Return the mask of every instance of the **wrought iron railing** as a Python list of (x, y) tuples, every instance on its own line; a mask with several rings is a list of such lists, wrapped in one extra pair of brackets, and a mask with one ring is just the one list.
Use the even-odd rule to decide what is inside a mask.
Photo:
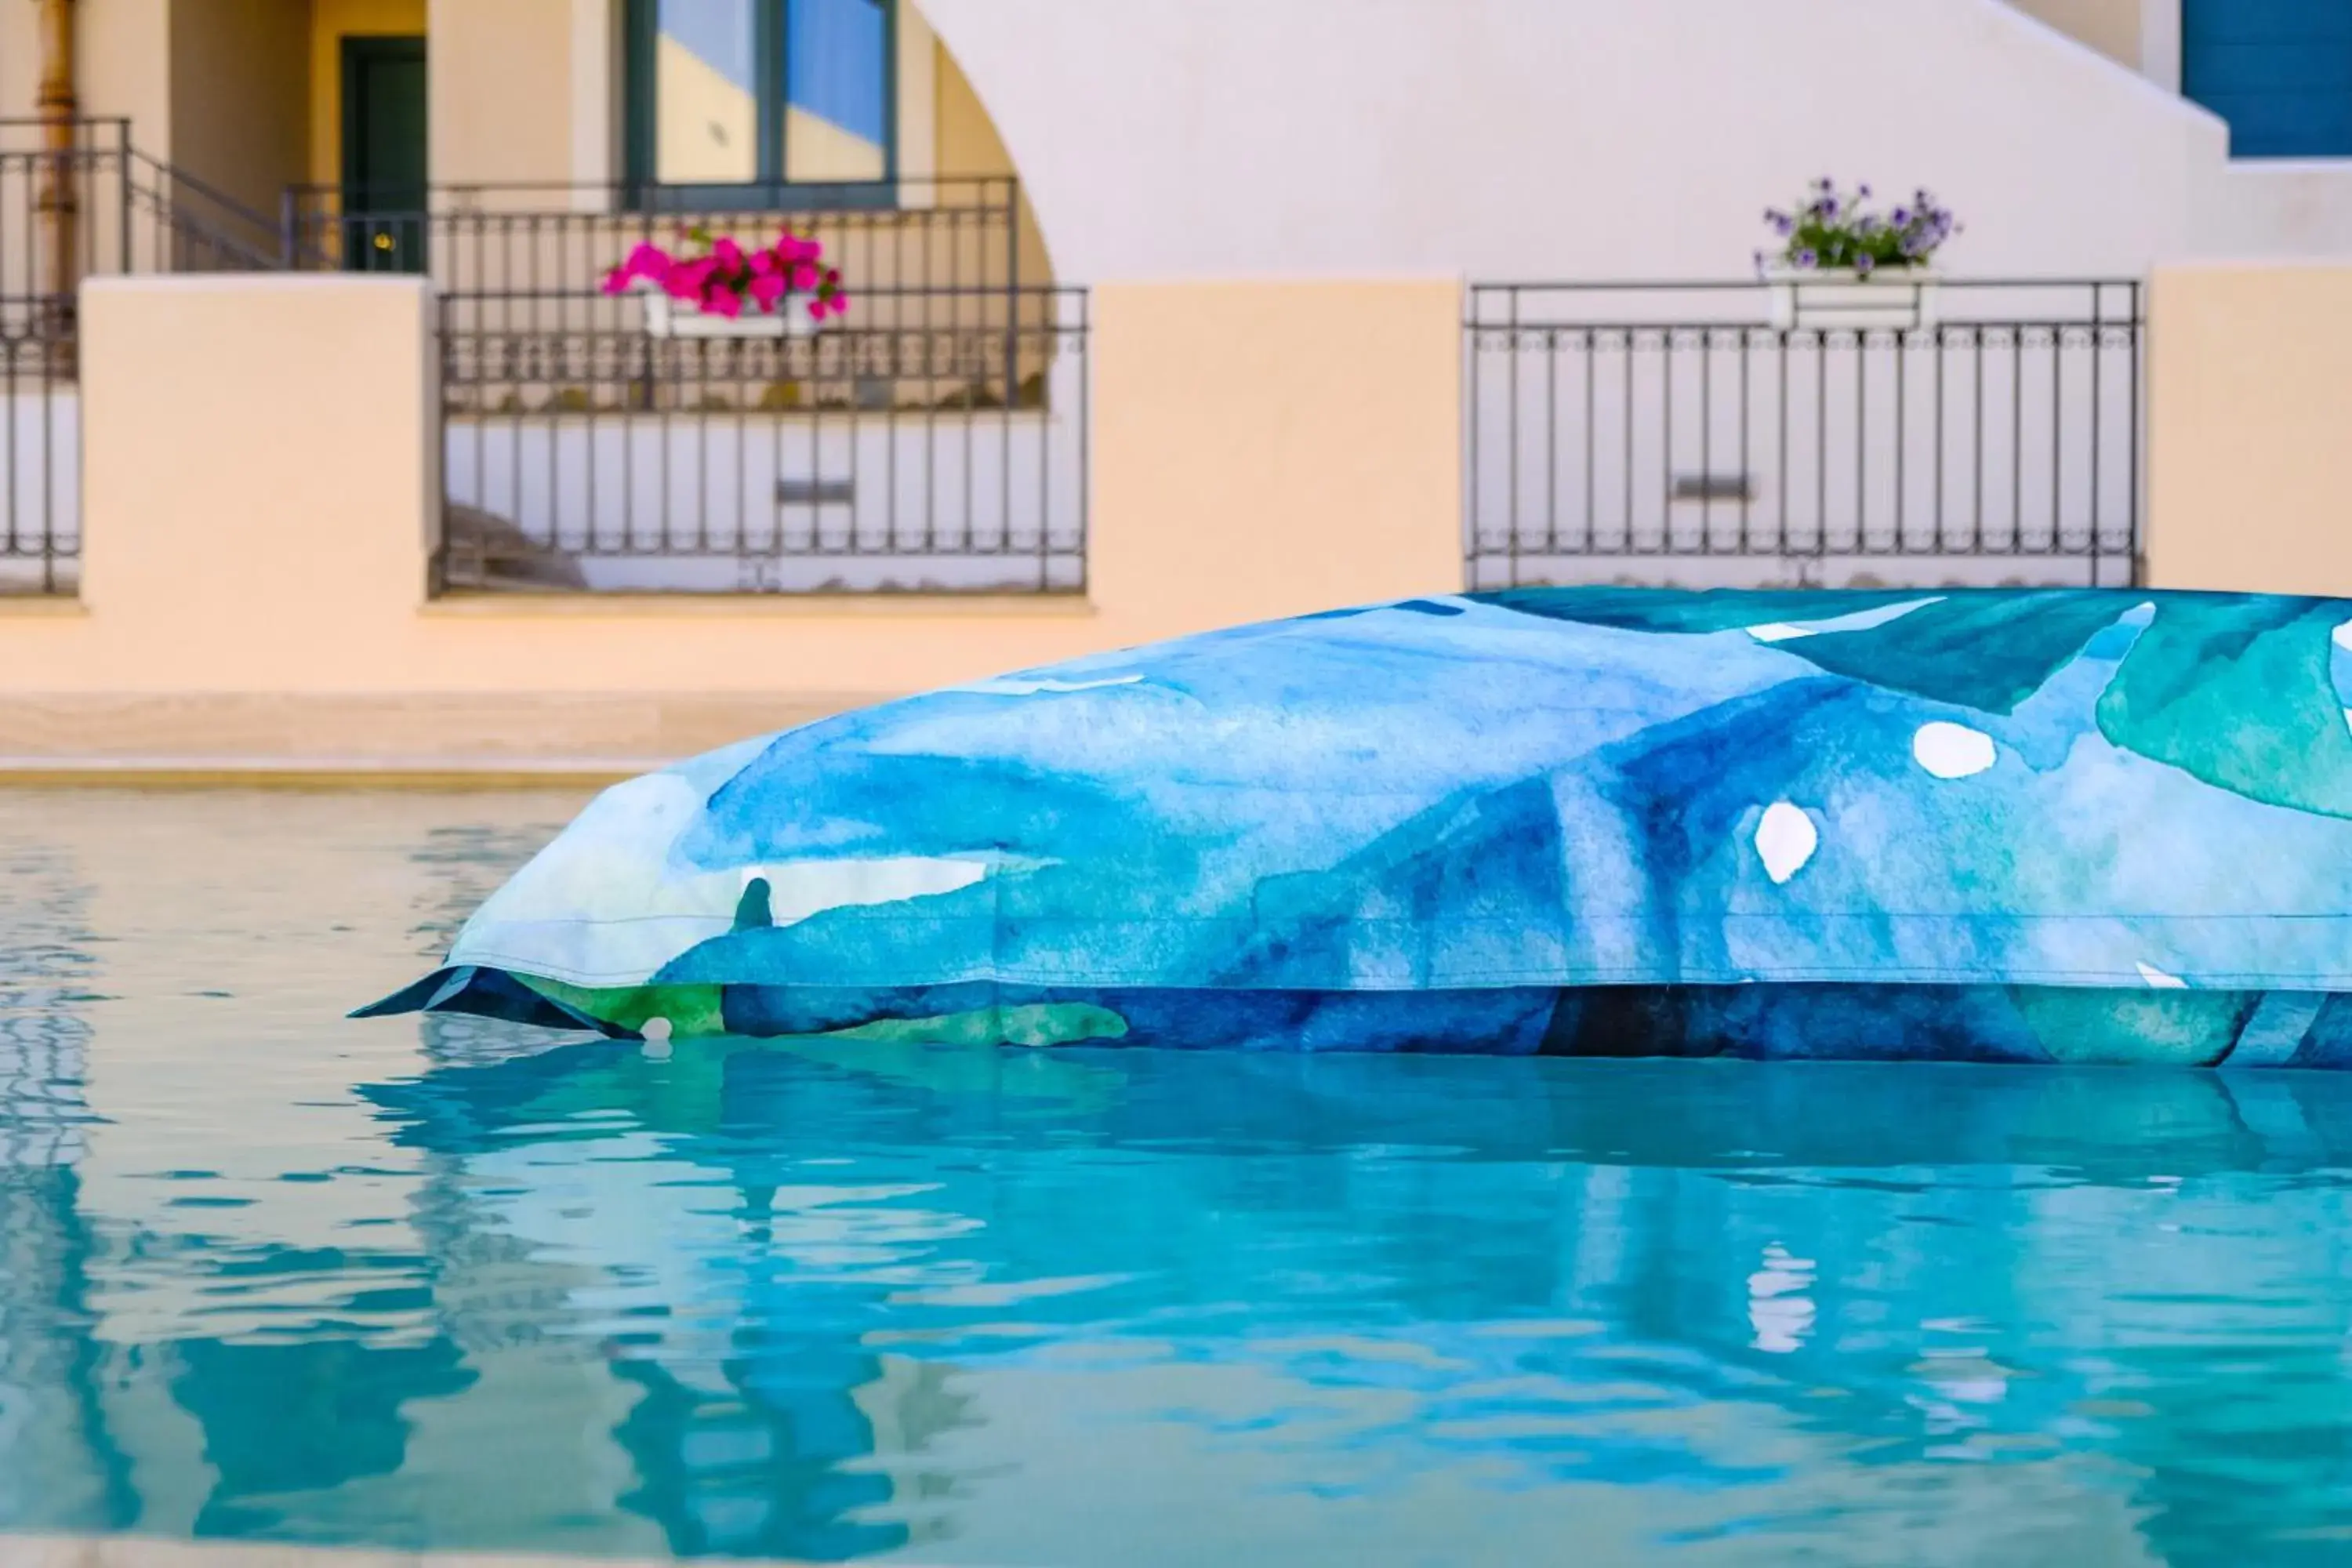
[(26, 331), (0, 331), (0, 594), (70, 594), (79, 588), (81, 540), (79, 494), (79, 400), (65, 371), (66, 359), (54, 342)]
[[(296, 189), (286, 202), (283, 244), (308, 265), (427, 273), (441, 293), (446, 502), (439, 577), (444, 588), (710, 592), (1076, 589), (1084, 580), (1087, 301), (1082, 291), (1052, 287), (1044, 252), (1009, 176), (899, 182), (877, 205), (874, 187), (793, 187), (726, 200), (627, 184), (440, 185), (404, 191)], [(641, 298), (604, 294), (604, 275), (640, 241), (674, 246), (687, 228), (764, 243), (784, 228), (822, 242), (855, 303), (819, 335), (774, 340), (655, 336)]]
[(989, 284), (975, 288), (868, 288), (819, 335), (765, 339), (662, 338), (648, 333), (642, 300), (592, 293), (448, 295), (442, 301), (446, 500), (439, 580), (445, 589), (724, 592), (1076, 590), (1085, 584), (1087, 300), (1083, 289)]
[(275, 270), (285, 265), (278, 225), (203, 182), (133, 147), (127, 120), (108, 119), (74, 121), (64, 147), (52, 144), (49, 121), (0, 118), (0, 331), (61, 343), (71, 340), (74, 293), (83, 278), (122, 273)]
[(746, 240), (770, 240), (784, 226), (820, 241), (856, 289), (971, 290), (1051, 283), (1033, 226), (1024, 225), (1018, 184), (1011, 175), (903, 180), (889, 187), (893, 204), (876, 205), (874, 185), (792, 185), (721, 196), (632, 183), (443, 184), (420, 187), (296, 186), (284, 195), (279, 249), (308, 266), (427, 274), (448, 295), (555, 297), (593, 292), (608, 268), (640, 240), (671, 245), (688, 226)]
[(1909, 304), (1885, 325), (1786, 307), (1767, 285), (1496, 284), (1472, 288), (1465, 330), (1466, 555), (1474, 587), (1561, 581), (2122, 583), (2134, 579), (2140, 552), (2143, 310), (2137, 282), (1946, 282), (1924, 296), (1900, 281), (1872, 285)]
[(124, 273), (277, 269), (283, 262), (278, 226), (209, 185), (137, 150), (121, 119), (82, 120), (60, 129), (46, 120), (0, 119), (0, 592), (70, 593), (78, 586), (80, 543), (78, 285), (89, 277)]

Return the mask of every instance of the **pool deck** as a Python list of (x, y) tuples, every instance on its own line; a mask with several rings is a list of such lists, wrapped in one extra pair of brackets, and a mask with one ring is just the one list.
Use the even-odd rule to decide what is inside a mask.
[(0, 696), (0, 785), (288, 785), (309, 787), (471, 788), (611, 783), (749, 737), (785, 729), (879, 700), (887, 694), (835, 692), (580, 693), (467, 693)]
[[(0, 1568), (676, 1568), (677, 1560), (564, 1557), (522, 1554), (331, 1549), (237, 1542), (199, 1544), (132, 1536), (78, 1537), (0, 1535)], [(716, 1568), (794, 1568), (812, 1566), (764, 1559), (755, 1564), (738, 1560), (696, 1559)]]

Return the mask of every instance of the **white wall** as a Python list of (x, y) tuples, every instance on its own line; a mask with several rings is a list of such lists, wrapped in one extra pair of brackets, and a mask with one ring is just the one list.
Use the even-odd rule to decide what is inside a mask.
[[(443, 468), (449, 500), (486, 510), (576, 558), (590, 588), (616, 591), (718, 592), (1081, 589), (1085, 503), (1081, 442), (1067, 413), (908, 413), (811, 417), (751, 412), (709, 419), (666, 415), (453, 418), (446, 431)], [(1076, 406), (1079, 367), (1066, 357), (1055, 372), (1059, 408)], [(823, 500), (779, 500), (779, 483), (835, 487)]]
[(1087, 280), (1317, 274), (1715, 278), (1744, 274), (1763, 235), (1759, 211), (1824, 173), (1903, 190), (1925, 182), (1958, 208), (1967, 229), (1947, 258), (1960, 274), (2141, 274), (2158, 258), (2331, 249), (2352, 242), (2347, 183), (2331, 168), (2292, 181), (2229, 169), (2223, 124), (2137, 73), (1996, 0), (921, 0), (927, 16), (987, 103), (1022, 173), (1062, 275)]

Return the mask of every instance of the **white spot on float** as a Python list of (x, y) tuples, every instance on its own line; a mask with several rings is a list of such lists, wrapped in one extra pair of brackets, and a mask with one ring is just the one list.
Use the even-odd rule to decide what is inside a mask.
[(1753, 842), (1769, 877), (1776, 884), (1784, 884), (1811, 859), (1818, 847), (1819, 834), (1809, 814), (1790, 802), (1780, 800), (1765, 808)]
[(2343, 711), (2348, 729), (2352, 729), (2352, 708), (2347, 708)]
[(2188, 981), (2143, 963), (2137, 963), (2136, 967), (2144, 984), (2152, 989), (2184, 990), (2189, 988)]
[(1011, 696), (1072, 693), (1138, 684), (1146, 678), (1140, 671), (1117, 676), (1088, 679), (1048, 677), (1001, 677), (954, 689), (970, 692)]
[(672, 1052), (673, 1025), (665, 1017), (656, 1016), (646, 1019), (641, 1028), (643, 1042), (643, 1053), (648, 1059), (660, 1060), (667, 1059)]
[(2348, 621), (2336, 626), (2332, 633), (2332, 640), (2337, 647), (2352, 653), (2352, 621)]
[(1991, 769), (1997, 758), (1997, 750), (1991, 736), (1968, 726), (1944, 721), (1931, 721), (1917, 729), (1911, 745), (1914, 757), (1921, 767), (1937, 779), (1951, 780), (1968, 777)]
[(835, 909), (887, 904), (954, 892), (982, 880), (987, 873), (987, 864), (978, 859), (910, 856), (781, 862), (752, 868), (769, 881), (772, 922), (782, 927)]
[(1821, 634), (1865, 631), (1888, 623), (1926, 605), (1942, 602), (1939, 595), (1813, 621), (1794, 623), (1767, 623), (1743, 628), (1753, 640), (1768, 645)]

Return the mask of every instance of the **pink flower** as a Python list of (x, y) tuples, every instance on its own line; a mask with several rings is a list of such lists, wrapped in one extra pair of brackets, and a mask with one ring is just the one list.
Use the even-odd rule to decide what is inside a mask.
[(781, 263), (772, 250), (763, 249), (750, 254), (749, 260), (750, 270), (754, 276), (781, 275)]
[(714, 268), (709, 258), (672, 264), (661, 280), (662, 287), (674, 300), (691, 300), (698, 299), (709, 285)]
[(740, 316), (742, 306), (741, 297), (722, 284), (714, 284), (706, 290), (700, 300), (701, 308), (706, 311), (731, 321)]
[(775, 249), (780, 258), (786, 262), (801, 262), (813, 261), (822, 255), (822, 245), (787, 233), (778, 240)]
[(744, 264), (744, 255), (739, 245), (730, 237), (720, 237), (714, 244), (711, 254), (719, 269), (730, 274), (740, 271)]
[(801, 262), (793, 268), (791, 277), (792, 285), (795, 289), (805, 291), (813, 289), (818, 285), (819, 276), (816, 269), (806, 262)]
[(755, 271), (748, 286), (748, 292), (751, 300), (763, 311), (772, 311), (787, 291), (786, 281), (780, 272), (773, 270)]
[(813, 319), (820, 322), (826, 319), (828, 309), (826, 302), (821, 299), (810, 300), (807, 306), (808, 312)]
[(851, 299), (845, 292), (836, 292), (831, 299), (831, 313), (836, 317), (847, 314)]
[(620, 294), (639, 279), (660, 283), (672, 264), (667, 255), (650, 243), (640, 243), (633, 248), (625, 260), (607, 274), (604, 283), (604, 291), (609, 294)]

